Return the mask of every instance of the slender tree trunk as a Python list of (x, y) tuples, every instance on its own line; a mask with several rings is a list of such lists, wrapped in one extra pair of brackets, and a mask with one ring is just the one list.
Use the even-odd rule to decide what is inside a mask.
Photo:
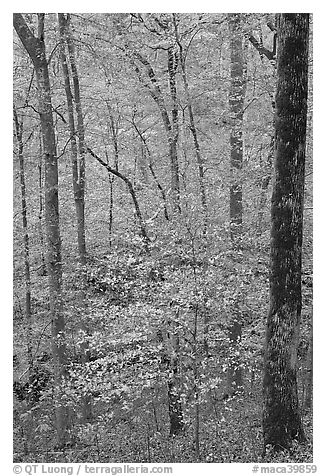
[(40, 130), (40, 148), (39, 152), (38, 175), (38, 185), (39, 203), (38, 222), (38, 226), (40, 242), (40, 247), (41, 261), (40, 272), (39, 272), (41, 276), (45, 276), (47, 272), (46, 268), (46, 264), (44, 254), (44, 245), (43, 222), (43, 211), (44, 207), (43, 204), (44, 200), (43, 193), (43, 178), (42, 163), (44, 154), (42, 148), (42, 134)]
[(170, 424), (170, 436), (180, 435), (184, 433), (184, 424), (182, 407), (179, 386), (180, 388), (179, 367), (179, 337), (178, 332), (175, 328), (176, 324), (170, 321), (168, 324), (168, 337), (169, 359), (169, 368), (168, 391), (169, 412)]
[[(70, 17), (59, 13), (58, 15), (60, 38), (61, 43), (60, 52), (68, 110), (70, 138), (71, 144), (71, 155), (73, 182), (73, 186), (77, 223), (77, 230), (79, 257), (82, 267), (86, 264), (85, 218), (85, 137), (83, 117), (80, 93), (79, 79), (75, 56), (74, 46), (70, 31)], [(72, 94), (67, 56), (66, 55), (66, 46), (67, 44), (72, 77), (74, 95)], [(75, 105), (77, 120), (77, 130), (75, 125), (74, 108), (74, 103)]]
[(113, 190), (114, 184), (114, 178), (113, 176), (109, 176), (109, 181), (110, 185), (109, 192), (109, 247), (112, 248), (112, 242), (113, 224), (113, 216), (114, 196)]
[[(83, 310), (83, 316), (87, 315), (87, 308), (85, 291), (86, 285), (86, 272), (85, 268), (86, 262), (85, 221), (85, 204), (84, 200), (85, 192), (85, 161), (84, 128), (79, 86), (79, 80), (77, 68), (75, 60), (74, 47), (69, 28), (69, 16), (66, 18), (64, 14), (59, 13), (58, 18), (60, 38), (60, 56), (64, 82), (67, 104), (71, 151), (72, 176), (77, 225), (77, 237), (79, 260), (81, 265), (80, 276), (81, 280), (80, 295), (80, 300)], [(83, 415), (85, 421), (90, 421), (92, 418), (92, 411), (91, 398), (88, 394), (83, 397), (82, 407)], [(85, 364), (89, 361), (88, 357), (89, 353), (88, 346), (85, 342), (81, 347), (81, 360)], [(66, 45), (68, 49), (73, 82), (74, 96), (72, 93), (68, 62), (66, 54)], [(81, 327), (88, 335), (89, 331), (87, 323), (87, 318), (82, 319)], [(74, 103), (75, 105), (77, 120), (77, 131), (75, 123)]]
[(85, 189), (86, 177), (85, 160), (86, 154), (85, 137), (85, 133), (83, 113), (80, 92), (79, 78), (75, 55), (75, 51), (74, 42), (70, 30), (70, 14), (67, 17), (67, 41), (73, 84), (75, 105), (77, 116), (78, 145), (79, 147), (79, 215), (79, 238), (81, 245), (80, 256), (81, 254), (82, 264), (86, 264), (86, 252), (85, 229)]
[(305, 367), (304, 384), (304, 392), (303, 407), (306, 412), (310, 411), (312, 409), (313, 383), (313, 328), (311, 323), (311, 325), (308, 348)]
[[(243, 36), (241, 32), (241, 15), (237, 13), (228, 15), (231, 55), (230, 72), (231, 80), (230, 85), (229, 100), (230, 112), (232, 123), (230, 135), (231, 158), (230, 163), (231, 180), (230, 191), (230, 232), (232, 245), (236, 249), (241, 248), (242, 234), (243, 208), (242, 201), (242, 179), (241, 175), (243, 164), (243, 141), (242, 137), (243, 121), (243, 116), (245, 93), (245, 72), (243, 52)], [(232, 394), (240, 389), (243, 385), (242, 371), (239, 360), (239, 346), (242, 332), (241, 313), (237, 305), (235, 305), (229, 329), (230, 353), (230, 360), (228, 372), (228, 394)]]
[(146, 152), (147, 152), (144, 144), (141, 138), (139, 138), (139, 147), (140, 151), (138, 160), (139, 164), (139, 168), (143, 182), (147, 185), (150, 183), (148, 174), (146, 158)]
[(189, 118), (190, 130), (193, 137), (198, 170), (201, 204), (204, 216), (204, 225), (203, 230), (205, 235), (207, 229), (207, 216), (208, 214), (206, 193), (204, 179), (204, 165), (202, 157), (194, 118), (192, 102), (188, 83), (186, 67), (186, 59), (183, 50), (182, 44), (180, 40), (177, 25), (175, 14), (173, 14), (173, 18), (174, 24), (176, 41), (179, 47), (180, 61), (181, 71), (188, 112)]
[(244, 76), (243, 40), (240, 28), (240, 14), (229, 14), (228, 17), (230, 36), (231, 58), (231, 64), (230, 69), (231, 77), (229, 99), (230, 113), (232, 122), (232, 126), (230, 136), (231, 158), (230, 165), (231, 176), (230, 197), (230, 229), (232, 241), (237, 242), (241, 241), (243, 213), (242, 198), (242, 180), (240, 175), (243, 167), (243, 141), (242, 136), (243, 120), (244, 98), (245, 83)]
[[(180, 191), (179, 168), (177, 152), (178, 132), (178, 110), (176, 86), (176, 74), (177, 60), (175, 54), (169, 48), (168, 55), (168, 67), (170, 90), (172, 105), (172, 123), (171, 123), (164, 99), (162, 92), (159, 85), (154, 71), (149, 61), (137, 52), (130, 52), (129, 56), (131, 57), (135, 70), (138, 75), (141, 82), (148, 91), (160, 110), (161, 115), (168, 142), (171, 171), (171, 184), (172, 206), (174, 212), (181, 212), (180, 201)], [(138, 66), (134, 61), (135, 59), (141, 62), (145, 66), (150, 85), (144, 78)]]
[(193, 336), (194, 340), (194, 362), (193, 366), (194, 382), (194, 389), (195, 411), (195, 420), (194, 424), (195, 428), (194, 436), (196, 457), (197, 461), (200, 461), (200, 413), (199, 390), (199, 382), (200, 376), (199, 378), (198, 359), (198, 345), (197, 341), (198, 327), (198, 303), (195, 307), (194, 326)]
[(271, 259), (270, 280), (270, 308), (267, 322), (265, 356), (264, 382), (263, 386), (264, 394), (263, 428), (264, 446), (271, 445), (275, 451), (290, 447), (294, 439), (304, 440), (304, 432), (299, 409), (297, 383), (297, 358), (302, 300), (301, 295), (301, 270), (305, 158), (308, 76), (309, 14), (278, 14), (277, 19), (277, 74), (278, 80), (276, 98), (275, 137), (275, 179), (272, 200)]
[(47, 261), (49, 292), (50, 310), (52, 321), (52, 347), (54, 370), (57, 395), (58, 400), (55, 406), (58, 445), (62, 447), (66, 443), (67, 435), (68, 415), (65, 406), (60, 402), (62, 394), (60, 390), (62, 378), (66, 376), (66, 360), (65, 325), (63, 312), (62, 287), (62, 271), (61, 242), (59, 222), (58, 181), (58, 170), (56, 150), (55, 133), (52, 112), (51, 92), (44, 40), (44, 14), (38, 14), (38, 37), (35, 37), (27, 25), (22, 15), (16, 12), (13, 16), (15, 30), (34, 64), (37, 81), (39, 101), (39, 111), (41, 124), (45, 169), (45, 209), (47, 244)]
[(176, 54), (172, 46), (168, 50), (168, 67), (170, 91), (172, 103), (172, 109), (171, 113), (172, 119), (171, 125), (172, 125), (170, 133), (168, 138), (171, 164), (171, 189), (173, 197), (173, 203), (175, 206), (175, 210), (180, 212), (180, 194), (179, 171), (178, 157), (177, 148), (179, 132), (178, 119), (178, 104), (177, 99), (176, 76), (176, 70), (178, 62)]
[(176, 328), (176, 322), (171, 319), (170, 315), (165, 322), (165, 329), (159, 332), (157, 335), (159, 342), (163, 344), (163, 349), (164, 349), (162, 361), (165, 365), (168, 373), (167, 389), (168, 399), (168, 408), (170, 424), (170, 436), (182, 435), (185, 429), (183, 415), (180, 392), (179, 371), (179, 338), (178, 331)]
[(110, 121), (110, 127), (113, 145), (114, 147), (114, 164), (115, 170), (119, 171), (119, 156), (118, 135), (118, 126), (115, 122), (111, 109), (108, 105)]
[(149, 162), (148, 165), (149, 168), (155, 183), (157, 187), (161, 194), (162, 199), (164, 204), (164, 215), (166, 220), (169, 220), (169, 218), (167, 206), (167, 201), (166, 194), (154, 170), (152, 156), (151, 152), (149, 148), (146, 140), (143, 133), (141, 132), (135, 123), (134, 121), (133, 123), (134, 127), (142, 142), (147, 152)]
[[(107, 105), (109, 113), (110, 123), (108, 132), (110, 131), (114, 149), (114, 167), (116, 171), (119, 171), (119, 157), (118, 134), (118, 128), (115, 123), (111, 108), (107, 100)], [(112, 174), (109, 178), (110, 184), (109, 212), (109, 240), (110, 248), (112, 245), (113, 216), (114, 194), (114, 185), (115, 181), (114, 180), (115, 178)], [(109, 164), (108, 156), (106, 154), (107, 164)]]
[(23, 232), (24, 250), (25, 280), (25, 314), (27, 330), (27, 355), (29, 375), (31, 377), (33, 366), (32, 339), (32, 321), (31, 298), (31, 285), (30, 264), (29, 241), (27, 213), (26, 188), (25, 179), (24, 151), (23, 136), (23, 122), (19, 120), (15, 107), (14, 108), (14, 115), (15, 131), (18, 147), (18, 152), (20, 176), (21, 199)]
[(272, 137), (269, 148), (266, 164), (261, 163), (261, 166), (264, 172), (264, 175), (261, 180), (260, 187), (260, 195), (258, 211), (257, 236), (261, 235), (262, 231), (263, 220), (264, 212), (266, 208), (267, 196), (268, 187), (271, 181), (272, 175), (271, 169), (272, 167), (272, 160), (274, 153), (274, 137)]

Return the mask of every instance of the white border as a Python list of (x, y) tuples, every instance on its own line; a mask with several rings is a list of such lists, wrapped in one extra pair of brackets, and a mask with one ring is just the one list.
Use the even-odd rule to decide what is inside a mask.
[[(153, 5), (153, 1), (140, 1), (136, 3), (121, 1), (114, 3), (99, 1), (73, 3), (61, 0), (56, 2), (46, 11), (97, 12), (127, 12), (131, 11), (144, 12), (237, 12), (306, 12), (313, 13), (314, 19), (314, 279), (314, 450), (314, 463), (318, 465), (318, 474), (326, 474), (326, 466), (324, 462), (325, 408), (325, 370), (324, 366), (326, 333), (325, 328), (325, 302), (326, 282), (325, 278), (326, 252), (325, 242), (326, 234), (325, 226), (326, 216), (325, 183), (326, 179), (325, 166), (326, 159), (325, 146), (326, 113), (325, 94), (325, 28), (326, 8), (319, 3), (297, 1), (287, 2), (275, 1), (268, 4), (261, 2), (239, 2), (229, 1), (225, 3), (202, 1), (198, 3), (167, 1)], [(11, 323), (12, 307), (12, 157), (12, 12), (44, 11), (44, 0), (43, 1), (23, 2), (15, 1), (2, 6), (0, 20), (1, 70), (1, 148), (0, 152), (1, 170), (0, 178), (1, 234), (1, 303), (2, 335), (0, 348), (1, 376), (2, 387), (0, 407), (2, 411), (1, 442), (2, 463), (8, 467), (8, 472), (4, 469), (3, 474), (12, 474), (12, 396), (11, 364), (12, 360), (12, 327)], [(252, 464), (234, 464), (181, 464), (173, 465), (175, 474), (189, 474), (201, 471), (210, 474), (251, 474)]]

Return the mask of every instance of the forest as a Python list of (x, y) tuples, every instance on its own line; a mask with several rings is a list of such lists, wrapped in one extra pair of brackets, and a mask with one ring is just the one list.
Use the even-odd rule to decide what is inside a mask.
[(312, 15), (305, 13), (275, 14), (247, 13), (14, 13), (13, 18), (13, 349), (13, 462), (84, 462), (193, 463), (312, 462), (313, 343), (312, 338), (312, 216), (313, 194), (312, 134)]

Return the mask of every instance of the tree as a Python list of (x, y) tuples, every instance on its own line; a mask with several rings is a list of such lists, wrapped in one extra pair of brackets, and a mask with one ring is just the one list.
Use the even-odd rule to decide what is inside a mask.
[[(243, 48), (243, 36), (240, 29), (241, 23), (241, 14), (229, 14), (228, 19), (230, 38), (230, 52), (231, 56), (230, 71), (231, 82), (230, 80), (229, 105), (231, 118), (230, 145), (231, 149), (230, 156), (231, 186), (230, 184), (230, 235), (233, 246), (237, 249), (241, 246), (243, 213), (242, 194), (242, 180), (241, 173), (243, 165), (243, 140), (242, 135), (245, 92), (245, 74)], [(231, 394), (242, 386), (242, 373), (237, 356), (238, 352), (238, 345), (241, 338), (242, 326), (240, 319), (241, 311), (235, 306), (234, 314), (231, 318), (232, 322), (229, 329), (229, 339), (235, 355), (231, 357), (231, 362), (228, 370), (229, 390)]]
[[(166, 134), (168, 145), (171, 175), (171, 187), (172, 207), (174, 212), (181, 213), (180, 198), (180, 178), (178, 154), (179, 122), (178, 118), (179, 114), (179, 102), (177, 94), (177, 84), (176, 77), (179, 60), (178, 55), (173, 43), (170, 38), (173, 26), (171, 19), (164, 15), (153, 15), (155, 26), (145, 28), (155, 35), (155, 41), (159, 40), (159, 45), (154, 47), (155, 50), (162, 50), (167, 53), (167, 69), (170, 94), (166, 100), (160, 82), (148, 57), (132, 48), (125, 41), (125, 47), (126, 53), (132, 63), (141, 83), (147, 90), (159, 109)], [(137, 19), (141, 24), (145, 24), (144, 20), (140, 14)], [(171, 106), (167, 105), (167, 101), (171, 101)], [(171, 109), (171, 118), (169, 115), (169, 109)], [(164, 44), (163, 47), (160, 43)]]
[(160, 332), (158, 336), (160, 343), (162, 343), (164, 350), (162, 360), (166, 367), (168, 375), (167, 384), (168, 406), (170, 425), (170, 435), (171, 437), (183, 434), (185, 429), (181, 400), (180, 389), (180, 373), (179, 368), (180, 364), (179, 360), (180, 356), (180, 340), (178, 330), (178, 325), (177, 320), (179, 312), (173, 310), (171, 315), (166, 320), (166, 328), (164, 332)]
[[(71, 150), (71, 156), (74, 196), (76, 212), (79, 259), (82, 266), (86, 264), (85, 220), (85, 203), (84, 199), (85, 193), (85, 137), (83, 115), (80, 94), (79, 77), (75, 57), (74, 45), (71, 37), (70, 26), (70, 15), (66, 18), (64, 14), (58, 14), (60, 38), (60, 53), (67, 102), (68, 116)], [(72, 93), (66, 50), (67, 45), (69, 55), (74, 94)], [(75, 124), (74, 103), (77, 117), (77, 129)]]
[(150, 239), (147, 233), (146, 228), (141, 211), (139, 205), (135, 191), (131, 181), (129, 179), (116, 169), (112, 168), (99, 157), (88, 147), (87, 152), (98, 161), (101, 165), (105, 167), (109, 173), (119, 178), (124, 181), (127, 186), (133, 201), (136, 216), (138, 221), (142, 239), (145, 247), (147, 249), (150, 242)]
[(271, 445), (275, 451), (290, 447), (293, 440), (304, 440), (304, 433), (298, 403), (297, 376), (297, 359), (302, 301), (301, 296), (301, 271), (305, 158), (308, 81), (309, 14), (279, 14), (277, 18), (277, 82), (275, 128), (275, 180), (273, 190), (271, 216), (272, 221), (271, 236), (270, 287), (270, 308), (267, 322), (264, 379), (263, 385), (264, 397), (263, 428), (264, 446)]
[[(13, 14), (13, 21), (15, 30), (33, 63), (36, 75), (39, 101), (39, 112), (42, 131), (42, 136), (45, 166), (45, 212), (47, 243), (47, 262), (50, 309), (52, 324), (52, 348), (56, 385), (57, 390), (59, 390), (62, 378), (66, 375), (66, 349), (64, 333), (65, 329), (65, 324), (63, 312), (62, 287), (62, 273), (61, 242), (59, 222), (58, 185), (58, 171), (55, 134), (52, 112), (51, 90), (49, 76), (44, 37), (44, 14), (38, 14), (38, 37), (34, 36), (27, 24), (22, 14)], [(68, 422), (66, 409), (59, 401), (56, 405), (56, 424), (58, 444), (62, 446), (65, 442), (67, 436), (66, 432)]]
[(178, 21), (175, 14), (173, 14), (174, 31), (176, 42), (179, 48), (179, 58), (184, 89), (189, 118), (189, 126), (193, 139), (195, 150), (198, 169), (199, 183), (200, 194), (202, 210), (203, 210), (204, 220), (203, 233), (206, 234), (207, 228), (207, 201), (204, 178), (204, 162), (202, 157), (198, 135), (194, 117), (192, 101), (189, 89), (189, 85), (187, 76), (186, 59), (186, 53), (184, 53), (178, 30)]
[(19, 168), (21, 192), (21, 207), (23, 231), (24, 251), (25, 277), (25, 313), (27, 328), (27, 350), (29, 374), (30, 377), (31, 375), (33, 367), (32, 342), (31, 338), (32, 334), (32, 321), (31, 298), (31, 284), (30, 261), (30, 251), (27, 214), (26, 185), (25, 174), (24, 151), (23, 130), (24, 132), (23, 119), (19, 120), (16, 108), (14, 105), (13, 115), (14, 114), (15, 133), (18, 147)]
[(228, 18), (230, 35), (231, 64), (230, 69), (231, 80), (230, 85), (229, 101), (231, 120), (232, 125), (230, 135), (231, 158), (230, 165), (231, 175), (230, 198), (230, 224), (231, 240), (237, 241), (241, 238), (242, 228), (243, 209), (242, 200), (242, 183), (240, 174), (243, 166), (243, 141), (242, 137), (243, 119), (243, 111), (245, 91), (244, 63), (243, 52), (243, 36), (240, 30), (241, 14), (229, 14)]

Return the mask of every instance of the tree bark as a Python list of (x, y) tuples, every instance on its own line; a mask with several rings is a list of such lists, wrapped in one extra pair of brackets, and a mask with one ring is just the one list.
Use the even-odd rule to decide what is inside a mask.
[(38, 14), (38, 24), (39, 36), (35, 37), (27, 25), (22, 15), (16, 12), (13, 16), (15, 30), (31, 59), (35, 68), (38, 89), (39, 103), (39, 110), (42, 134), (45, 169), (45, 210), (47, 245), (47, 262), (50, 309), (52, 324), (52, 348), (57, 398), (55, 407), (57, 438), (60, 448), (65, 444), (67, 437), (68, 416), (67, 411), (60, 401), (61, 394), (60, 389), (62, 379), (66, 374), (66, 360), (65, 325), (63, 311), (62, 288), (62, 273), (61, 242), (59, 222), (58, 181), (58, 168), (56, 150), (55, 133), (52, 112), (51, 92), (44, 38), (44, 14)]
[(271, 214), (272, 221), (271, 238), (270, 291), (270, 307), (267, 323), (263, 389), (264, 395), (263, 427), (264, 447), (271, 445), (275, 451), (290, 447), (293, 440), (304, 440), (304, 432), (299, 409), (297, 383), (297, 359), (302, 301), (301, 294), (301, 272), (305, 158), (307, 107), (308, 73), (309, 14), (278, 14), (277, 19), (277, 74), (278, 80), (276, 98), (275, 133), (275, 180), (273, 190)]

